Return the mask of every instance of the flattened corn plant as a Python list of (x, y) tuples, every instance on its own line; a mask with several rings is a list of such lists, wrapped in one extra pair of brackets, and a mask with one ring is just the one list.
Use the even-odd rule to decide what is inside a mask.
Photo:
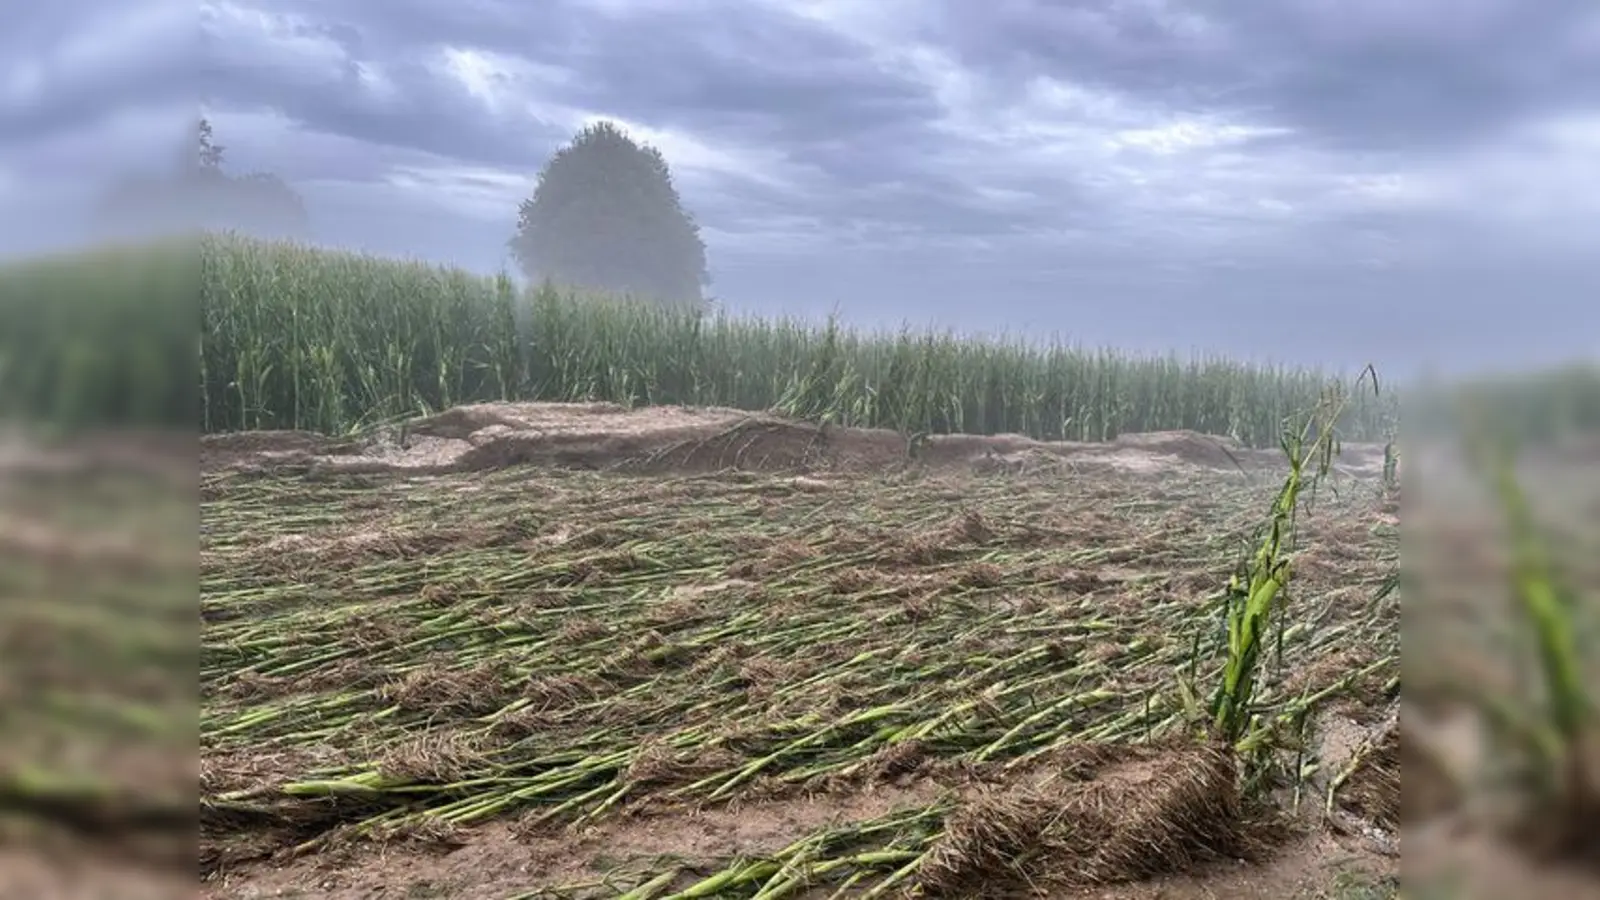
[[(639, 480), (586, 472), (507, 472), (396, 483), (347, 478), (315, 483), (218, 476), (206, 480), (202, 561), (203, 811), (210, 857), (219, 866), (252, 835), (309, 850), (355, 835), (423, 833), (513, 815), (535, 827), (595, 823), (625, 808), (713, 803), (867, 782), (904, 768), (961, 766), (998, 775), (1024, 770), (1064, 748), (1136, 743), (1187, 731), (1178, 674), (1220, 681), (1228, 639), (1213, 627), (1219, 585), (1266, 497), (1238, 472), (1165, 481), (1103, 472), (1087, 478), (867, 479), (816, 493), (761, 475)], [(1365, 529), (1359, 503), (1335, 504), (1324, 526), (1349, 528), (1372, 548), (1305, 576), (1300, 613), (1275, 639), (1302, 677), (1260, 662), (1250, 709), (1264, 718), (1287, 716), (1355, 685), (1394, 686), (1395, 609), (1374, 599), (1374, 561), (1393, 537)], [(949, 798), (824, 832), (757, 859), (735, 860), (690, 887), (671, 863), (641, 864), (575, 894), (597, 896), (780, 896), (809, 879), (855, 895), (905, 886), (940, 834)], [(1313, 666), (1353, 647), (1367, 653), (1348, 667)]]

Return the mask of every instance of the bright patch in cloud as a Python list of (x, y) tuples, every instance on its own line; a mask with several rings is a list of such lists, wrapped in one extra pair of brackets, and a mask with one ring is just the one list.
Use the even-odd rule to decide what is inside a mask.
[(634, 141), (655, 147), (665, 158), (676, 180), (712, 180), (728, 178), (762, 184), (774, 188), (784, 189), (793, 186), (792, 177), (786, 177), (782, 170), (790, 167), (782, 154), (778, 150), (743, 147), (726, 142), (711, 143), (683, 130), (655, 128), (609, 116), (590, 114), (584, 116), (580, 128), (606, 121), (621, 127)]
[(1429, 208), (1447, 200), (1450, 193), (1448, 186), (1436, 177), (1396, 172), (1351, 175), (1338, 178), (1335, 196), (1347, 202), (1350, 206), (1374, 210), (1400, 210)]
[(525, 112), (530, 104), (548, 92), (565, 86), (570, 79), (570, 73), (555, 67), (538, 64), (526, 59), (475, 48), (450, 46), (443, 49), (433, 67), (436, 71), (460, 85), (469, 95), (481, 102), (490, 113), (498, 116)]
[(482, 51), (462, 49), (451, 47), (442, 52), (442, 67), (445, 73), (459, 83), (469, 95), (478, 100), (492, 113), (501, 114), (512, 91), (509, 74), (491, 55)]
[(490, 168), (455, 166), (419, 166), (401, 165), (391, 169), (385, 181), (399, 190), (410, 192), (464, 215), (478, 219), (499, 221), (515, 215), (518, 204), (532, 194), (536, 182), (528, 175)]
[(613, 18), (622, 19), (635, 15), (659, 12), (715, 12), (716, 4), (715, 0), (586, 0), (585, 8), (589, 11)]
[(1289, 134), (1289, 129), (1223, 124), (1186, 119), (1155, 127), (1121, 130), (1111, 137), (1113, 147), (1137, 149), (1160, 155), (1171, 155), (1234, 145), (1258, 138)]
[(393, 101), (399, 97), (397, 86), (377, 64), (359, 61), (354, 63), (354, 69), (359, 83), (369, 96), (380, 101)]
[(880, 0), (864, 3), (859, 0), (766, 0), (774, 9), (829, 28), (837, 33), (868, 39), (902, 31), (907, 25), (916, 21), (929, 7), (918, 0)]
[(1092, 90), (1061, 79), (1046, 77), (1037, 77), (1029, 81), (1024, 90), (1022, 102), (1019, 106), (1034, 116), (1069, 119), (1075, 121), (1108, 123), (1128, 121), (1137, 118), (1126, 102), (1107, 92)]

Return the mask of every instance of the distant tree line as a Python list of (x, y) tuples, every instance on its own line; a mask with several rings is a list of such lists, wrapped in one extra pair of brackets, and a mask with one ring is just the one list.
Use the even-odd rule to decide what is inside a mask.
[[(705, 310), (708, 302), (703, 290), (710, 284), (705, 246), (694, 218), (685, 210), (663, 155), (654, 147), (639, 144), (613, 123), (601, 122), (584, 128), (544, 164), (532, 196), (520, 203), (518, 225), (507, 246), (522, 273), (531, 281)], [(93, 211), (99, 236), (141, 238), (200, 230), (230, 230), (261, 238), (303, 238), (309, 236), (309, 218), (301, 198), (279, 176), (263, 173), (231, 175), (224, 171), (225, 147), (215, 142), (211, 123), (203, 116), (193, 125), (174, 172), (127, 177), (111, 186)]]
[(309, 236), (309, 218), (302, 199), (279, 177), (265, 172), (231, 176), (223, 170), (226, 147), (215, 143), (211, 123), (202, 116), (191, 129), (174, 170), (165, 174), (128, 176), (114, 183), (100, 198), (92, 212), (94, 231), (102, 238), (142, 238), (200, 230), (231, 230), (262, 238), (298, 239)]

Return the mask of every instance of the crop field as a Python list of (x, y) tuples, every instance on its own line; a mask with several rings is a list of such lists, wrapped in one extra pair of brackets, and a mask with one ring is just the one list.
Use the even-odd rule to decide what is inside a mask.
[[(887, 435), (706, 411), (525, 404), (467, 408), (411, 424), (406, 436), (340, 442), (281, 432), (224, 435), (202, 442), (202, 868), (213, 896), (571, 897), (998, 896), (1032, 882), (1065, 895), (1155, 877), (1169, 890), (1218, 888), (1191, 870), (1289, 847), (1290, 865), (1212, 876), (1237, 896), (1288, 897), (1344, 877), (1382, 897), (1397, 812), (1398, 595), (1393, 589), (1397, 525), (1382, 496), (1383, 448), (1351, 445), (1303, 524), (1286, 615), (1263, 640), (1256, 741), (1299, 748), (1242, 768), (1232, 750), (1190, 736), (1227, 659), (1226, 585), (1271, 509), (1287, 468), (1281, 456), (1177, 432), (1087, 446), (959, 437), (932, 440), (915, 463)], [(1324, 818), (1340, 822), (1350, 849), (1321, 832)], [(1256, 783), (1245, 803), (1235, 782), (1245, 768)]]
[[(722, 407), (917, 434), (1019, 434), (1042, 440), (1102, 441), (1126, 433), (1184, 429), (1233, 437), (1252, 446), (1277, 447), (1284, 417), (1301, 414), (1319, 402), (1330, 375), (1312, 368), (1255, 364), (1224, 358), (1139, 357), (1055, 340), (980, 339), (918, 328), (877, 333), (789, 320), (687, 311), (552, 290), (521, 291), (506, 278), (485, 278), (454, 269), (225, 237), (207, 237), (201, 245), (198, 425), (203, 433), (281, 428), (341, 433), (376, 423), (486, 401), (609, 402), (632, 406)], [(1396, 411), (1392, 393), (1352, 395), (1340, 425), (1347, 439), (1381, 442), (1391, 437)]]
[[(90, 428), (90, 437), (45, 447), (37, 434), (0, 448), (0, 834), (63, 848), (85, 840), (119, 897), (192, 892), (195, 632), (188, 625), (198, 561), (199, 877), (204, 897), (462, 898), (923, 897), (1398, 898), (1398, 841), (1406, 836), (1409, 897), (1596, 897), (1596, 878), (1556, 864), (1600, 856), (1600, 706), (1600, 568), (1600, 376), (1581, 365), (1526, 379), (1408, 389), (1403, 448), (1396, 393), (1350, 386), (1331, 407), (1327, 373), (1216, 360), (1140, 359), (1077, 347), (707, 316), (540, 290), (432, 267), (207, 235), (199, 245), (111, 251), (0, 269), (0, 419)], [(53, 896), (45, 871), (0, 851), (0, 872), (30, 896)], [(151, 431), (184, 431), (182, 455), (139, 443)], [(1407, 578), (1400, 578), (1400, 462), (1404, 461)], [(1522, 439), (1520, 464), (1495, 456), (1497, 432)], [(198, 508), (189, 441), (200, 430)], [(1316, 424), (1281, 447), (1285, 423)], [(1469, 411), (1500, 429), (1465, 429)]]

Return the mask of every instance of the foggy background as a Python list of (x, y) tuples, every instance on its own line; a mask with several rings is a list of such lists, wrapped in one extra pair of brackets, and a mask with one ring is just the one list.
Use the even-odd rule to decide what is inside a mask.
[(8, 18), (0, 53), (0, 256), (56, 250), (87, 240), (87, 211), (115, 177), (172, 169), (201, 102), (232, 174), (273, 173), (303, 198), (314, 242), (492, 271), (515, 268), (505, 246), (540, 166), (585, 123), (608, 118), (662, 151), (708, 247), (712, 296), (733, 311), (820, 318), (835, 310), (858, 326), (910, 324), (1047, 337), (1148, 352), (1200, 352), (1411, 375), (1428, 361), (1448, 369), (1515, 366), (1600, 352), (1600, 7), (1581, 0), (1290, 0), (1274, 4), (919, 0), (538, 0), (269, 0), (209, 3), (73, 0)]

